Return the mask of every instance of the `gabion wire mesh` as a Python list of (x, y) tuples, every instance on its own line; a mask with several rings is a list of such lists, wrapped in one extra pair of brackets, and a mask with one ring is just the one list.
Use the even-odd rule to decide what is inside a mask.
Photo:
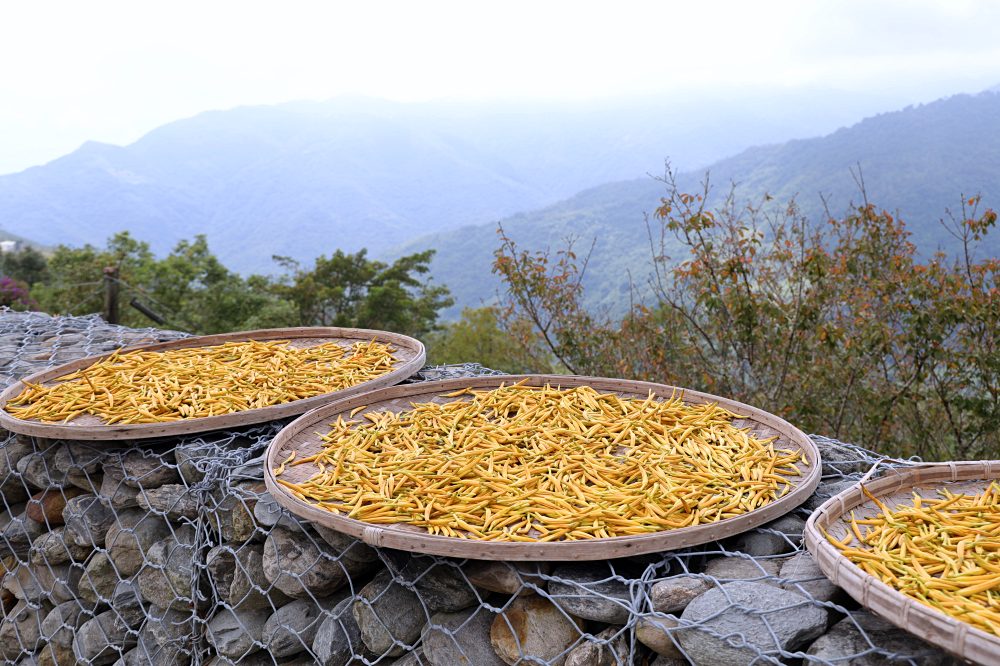
[[(815, 436), (824, 457), (822, 485), (802, 508), (770, 524), (726, 540), (684, 550), (596, 562), (506, 563), (423, 556), (368, 546), (352, 538), (303, 522), (280, 508), (264, 490), (262, 454), (284, 421), (235, 430), (153, 441), (114, 443), (77, 442), (4, 435), (0, 440), (0, 552), (5, 573), (0, 588), (0, 657), (6, 664), (286, 664), (430, 666), (528, 664), (551, 666), (717, 664), (948, 664), (952, 658), (861, 609), (823, 576), (800, 544), (804, 518), (825, 499), (854, 482), (881, 457), (858, 447)], [(0, 310), (0, 382), (122, 345), (179, 337), (181, 333), (111, 326), (96, 317), (62, 317)], [(494, 373), (475, 364), (424, 369), (414, 381)]]

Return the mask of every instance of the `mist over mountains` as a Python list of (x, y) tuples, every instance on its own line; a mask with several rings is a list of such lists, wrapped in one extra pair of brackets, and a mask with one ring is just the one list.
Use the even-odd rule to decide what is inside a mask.
[(158, 128), (125, 147), (90, 142), (54, 162), (0, 177), (0, 229), (47, 245), (101, 243), (110, 235), (126, 228), (162, 255), (181, 239), (203, 232), (223, 263), (243, 273), (273, 271), (272, 254), (286, 255), (305, 261), (340, 248), (351, 252), (366, 246), (373, 256), (425, 234), (493, 221), (518, 212), (541, 208), (602, 183), (640, 177), (659, 170), (666, 155), (681, 167), (695, 168), (754, 145), (827, 132), (888, 105), (887, 97), (849, 95), (826, 90), (736, 91), (709, 96), (538, 104), (450, 103), (400, 104), (358, 97), (208, 112)]
[[(986, 92), (976, 95), (961, 95), (872, 117), (825, 136), (748, 149), (736, 155), (679, 175), (679, 187), (696, 194), (708, 172), (715, 203), (735, 185), (737, 200), (757, 202), (767, 192), (779, 206), (794, 196), (804, 214), (815, 220), (825, 220), (824, 198), (832, 215), (844, 214), (851, 202), (860, 203), (862, 197), (854, 175), (861, 171), (869, 201), (903, 217), (920, 252), (926, 256), (937, 250), (956, 252), (958, 243), (939, 223), (948, 210), (959, 213), (962, 198), (982, 194), (984, 206), (1000, 208), (1000, 93)], [(562, 248), (567, 238), (577, 238), (577, 251), (586, 251), (596, 239), (585, 278), (590, 305), (621, 313), (628, 305), (633, 284), (641, 295), (649, 278), (651, 252), (643, 213), (655, 210), (665, 187), (650, 176), (591, 188), (552, 206), (500, 220), (506, 232), (525, 249)], [(454, 317), (460, 306), (492, 302), (500, 285), (490, 270), (497, 241), (497, 222), (431, 235), (406, 245), (400, 252), (430, 247), (438, 249), (431, 270), (436, 280), (451, 287), (458, 305), (447, 314)], [(981, 249), (993, 256), (1000, 255), (1000, 231), (994, 230), (985, 240)]]
[[(92, 143), (45, 165), (0, 177), (0, 230), (46, 245), (100, 243), (124, 228), (163, 255), (179, 240), (203, 233), (223, 263), (244, 274), (276, 272), (271, 255), (285, 255), (307, 262), (321, 254), (367, 248), (372, 256), (392, 257), (429, 248), (438, 250), (431, 269), (435, 281), (450, 286), (458, 304), (446, 315), (455, 316), (461, 307), (491, 302), (498, 284), (490, 272), (498, 222), (525, 248), (561, 247), (570, 236), (586, 247), (596, 240), (587, 275), (590, 304), (615, 310), (626, 306), (631, 286), (646, 283), (650, 253), (643, 213), (655, 209), (664, 188), (648, 174), (661, 174), (666, 156), (680, 172), (680, 185), (693, 192), (708, 170), (717, 197), (734, 185), (738, 198), (755, 199), (769, 192), (779, 203), (795, 196), (805, 214), (820, 220), (825, 197), (837, 215), (860, 196), (852, 171), (860, 167), (870, 200), (903, 216), (922, 252), (954, 248), (954, 242), (937, 223), (948, 208), (957, 209), (962, 195), (983, 194), (985, 205), (1000, 207), (1000, 94), (960, 95), (883, 114), (889, 99), (800, 90), (733, 94), (693, 99), (638, 99), (598, 102), (531, 104), (447, 103), (399, 104), (360, 97), (209, 112), (165, 125), (126, 147)], [(998, 235), (991, 235), (984, 249), (998, 254)]]

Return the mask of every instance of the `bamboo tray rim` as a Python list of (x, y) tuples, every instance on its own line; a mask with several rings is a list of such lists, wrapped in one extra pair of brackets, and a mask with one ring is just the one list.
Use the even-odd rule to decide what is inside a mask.
[(901, 593), (875, 577), (866, 573), (840, 553), (820, 532), (838, 522), (854, 508), (875, 505), (862, 491), (862, 486), (877, 498), (884, 499), (905, 492), (908, 498), (913, 490), (938, 490), (950, 483), (981, 481), (985, 485), (1000, 478), (1000, 460), (987, 461), (956, 461), (940, 463), (913, 463), (886, 469), (883, 475), (871, 480), (859, 482), (824, 502), (808, 519), (804, 532), (805, 545), (825, 575), (866, 608), (898, 627), (953, 654), (976, 663), (1000, 666), (1000, 638), (921, 603)]
[[(247, 426), (300, 415), (326, 402), (401, 382), (423, 367), (426, 355), (425, 347), (419, 340), (405, 335), (380, 330), (338, 327), (291, 327), (272, 329), (262, 329), (182, 338), (171, 341), (125, 347), (108, 353), (76, 359), (32, 374), (14, 381), (0, 393), (0, 426), (16, 433), (54, 439), (85, 440), (112, 440), (157, 438)], [(26, 388), (25, 382), (44, 383), (82, 368), (86, 368), (117, 353), (195, 348), (250, 340), (287, 340), (291, 341), (318, 340), (317, 344), (332, 341), (376, 341), (390, 344), (395, 348), (396, 366), (386, 374), (341, 390), (267, 407), (214, 416), (183, 419), (168, 422), (148, 424), (53, 423), (19, 419), (5, 410), (6, 404)]]
[[(821, 464), (818, 448), (804, 433), (779, 417), (754, 407), (718, 396), (663, 384), (598, 377), (554, 375), (506, 375), (453, 379), (391, 387), (336, 401), (307, 413), (283, 428), (269, 445), (265, 458), (264, 476), (266, 488), (279, 504), (301, 518), (360, 539), (369, 545), (429, 554), (475, 559), (513, 561), (570, 561), (595, 560), (665, 551), (707, 543), (752, 529), (792, 511), (808, 498), (819, 483)], [(808, 464), (798, 464), (803, 476), (793, 477), (791, 490), (784, 496), (765, 506), (743, 515), (716, 522), (640, 535), (570, 541), (536, 542), (481, 541), (429, 534), (412, 527), (377, 525), (334, 514), (295, 497), (275, 480), (274, 470), (287, 455), (282, 452), (286, 445), (298, 445), (297, 437), (314, 428), (328, 429), (328, 424), (339, 414), (346, 414), (356, 407), (367, 406), (366, 410), (376, 410), (380, 404), (409, 397), (434, 396), (464, 388), (494, 388), (504, 384), (509, 385), (524, 380), (537, 387), (547, 384), (568, 387), (588, 385), (596, 389), (645, 397), (651, 391), (664, 398), (682, 390), (685, 402), (696, 403), (713, 402), (744, 416), (744, 420), (778, 432), (783, 439), (781, 446), (802, 449), (808, 459)]]

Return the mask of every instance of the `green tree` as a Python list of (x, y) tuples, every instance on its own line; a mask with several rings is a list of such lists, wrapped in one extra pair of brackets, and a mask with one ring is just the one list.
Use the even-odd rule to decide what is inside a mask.
[(132, 298), (136, 298), (164, 318), (167, 326), (195, 333), (206, 334), (253, 328), (294, 325), (295, 310), (273, 293), (268, 279), (259, 277), (246, 280), (226, 269), (210, 251), (205, 236), (198, 236), (192, 241), (181, 241), (167, 257), (157, 260), (146, 243), (137, 240), (125, 231), (112, 237), (103, 250), (88, 244), (82, 248), (58, 247), (49, 262), (49, 276), (46, 282), (37, 284), (33, 291), (43, 310), (50, 312), (78, 314), (103, 311), (103, 270), (109, 266), (118, 270), (121, 323), (132, 326), (147, 326), (153, 323), (143, 313), (126, 305)]
[[(976, 259), (978, 244), (997, 222), (993, 210), (980, 210), (978, 196), (964, 201), (961, 212), (947, 223), (964, 247), (961, 256), (920, 258), (902, 220), (865, 200), (842, 216), (812, 225), (791, 202), (781, 206), (766, 196), (759, 204), (738, 204), (733, 196), (710, 210), (706, 204), (708, 183), (696, 194), (681, 192), (669, 172), (664, 180), (667, 192), (649, 225), (654, 297), (636, 304), (621, 321), (593, 314), (582, 307), (581, 263), (569, 249), (557, 254), (522, 250), (502, 232), (494, 269), (506, 281), (507, 295), (500, 313), (502, 323), (526, 319), (563, 366), (578, 374), (611, 375), (669, 383), (729, 396), (787, 417), (803, 429), (867, 445), (890, 454), (936, 458), (994, 457), (1000, 453), (1000, 261)], [(678, 242), (687, 255), (670, 259), (667, 254)]]
[[(34, 285), (32, 293), (44, 311), (61, 314), (81, 314), (99, 312), (103, 309), (102, 277), (104, 269), (110, 267), (116, 268), (121, 279), (135, 285), (148, 284), (155, 266), (155, 259), (147, 243), (136, 240), (127, 232), (120, 232), (109, 239), (103, 250), (88, 244), (79, 249), (61, 245), (55, 249), (48, 263), (49, 278), (46, 282)], [(122, 323), (135, 326), (149, 325), (149, 320), (145, 316), (126, 308), (121, 308)]]
[(289, 272), (273, 286), (273, 293), (293, 304), (298, 313), (298, 324), (304, 326), (338, 326), (382, 329), (419, 336), (434, 330), (439, 310), (453, 304), (448, 289), (419, 278), (428, 273), (432, 250), (403, 257), (390, 264), (368, 259), (364, 250), (351, 254), (338, 250), (329, 257), (321, 256), (316, 259), (312, 268), (307, 270), (297, 262), (287, 257), (274, 257)]
[(446, 288), (421, 278), (427, 273), (432, 251), (405, 256), (390, 264), (367, 259), (365, 250), (352, 254), (337, 251), (331, 257), (320, 256), (308, 271), (289, 258), (275, 258), (289, 271), (278, 280), (257, 274), (245, 279), (227, 269), (211, 251), (204, 235), (179, 242), (165, 258), (157, 259), (146, 244), (123, 232), (112, 237), (102, 249), (88, 244), (82, 248), (58, 247), (48, 262), (48, 278), (35, 286), (33, 293), (46, 312), (78, 314), (103, 311), (103, 269), (117, 268), (121, 298), (120, 316), (122, 324), (144, 327), (153, 323), (137, 310), (126, 305), (134, 297), (162, 316), (170, 327), (201, 334), (260, 328), (325, 325), (382, 329), (422, 336), (435, 328), (439, 309), (453, 304)]
[(0, 254), (0, 275), (6, 275), (16, 280), (27, 284), (29, 288), (34, 284), (43, 282), (48, 279), (48, 261), (43, 253), (30, 246), (28, 246), (16, 252)]
[(206, 237), (198, 234), (193, 241), (181, 240), (168, 256), (155, 263), (149, 280), (140, 293), (146, 293), (152, 302), (189, 330), (201, 333), (214, 333), (251, 328), (294, 325), (293, 310), (270, 290), (270, 286), (265, 278), (244, 279), (227, 269), (209, 249)]
[[(495, 308), (485, 307), (476, 309), (464, 308), (458, 321), (449, 323), (427, 337), (429, 363), (442, 364), (475, 361), (487, 367), (515, 374), (530, 373), (554, 373), (554, 364), (550, 353), (533, 334), (529, 321), (519, 321), (515, 325), (519, 330), (515, 335), (501, 328), (500, 316)], [(530, 347), (524, 344), (524, 340), (534, 340)]]

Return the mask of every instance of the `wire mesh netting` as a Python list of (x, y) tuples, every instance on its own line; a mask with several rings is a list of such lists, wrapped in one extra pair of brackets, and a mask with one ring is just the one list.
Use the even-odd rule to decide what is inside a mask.
[[(7, 664), (371, 664), (405, 666), (540, 664), (547, 666), (717, 664), (949, 664), (954, 659), (863, 610), (824, 577), (800, 543), (805, 517), (824, 500), (855, 482), (881, 456), (845, 443), (814, 436), (824, 458), (822, 484), (802, 508), (760, 528), (698, 548), (595, 562), (515, 563), (450, 559), (372, 548), (352, 538), (303, 522), (280, 508), (264, 490), (262, 455), (285, 421), (236, 430), (142, 442), (75, 442), (6, 435), (0, 439), (0, 549), (5, 572), (0, 591), (0, 657)], [(181, 333), (110, 326), (97, 317), (62, 317), (1, 311), (0, 320), (0, 381), (4, 382), (66, 361), (127, 345), (177, 338)], [(498, 373), (474, 364), (425, 368), (413, 381)]]

